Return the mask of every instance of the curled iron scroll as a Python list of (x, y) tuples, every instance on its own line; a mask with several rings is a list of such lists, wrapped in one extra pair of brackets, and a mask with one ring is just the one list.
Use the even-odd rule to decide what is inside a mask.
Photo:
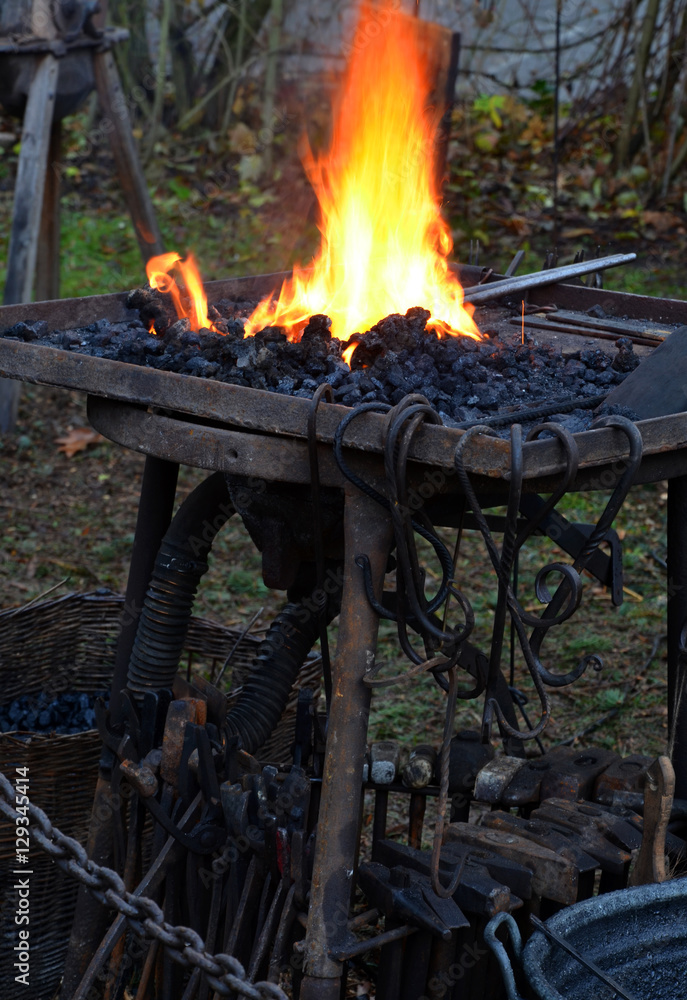
[[(598, 521), (571, 568), (579, 577), (600, 545), (621, 508), (634, 479), (642, 457), (642, 437), (635, 424), (619, 414), (601, 417), (592, 425), (592, 429), (608, 426), (616, 427), (628, 438), (629, 456), (623, 460), (625, 467)], [(557, 623), (554, 619), (571, 593), (568, 581), (564, 579), (550, 600), (530, 638), (530, 645), (536, 660), (549, 627)], [(595, 655), (587, 655), (575, 668), (562, 676), (549, 671), (539, 662), (540, 675), (547, 685), (559, 687), (568, 685), (578, 679), (591, 664), (598, 670), (602, 661)]]

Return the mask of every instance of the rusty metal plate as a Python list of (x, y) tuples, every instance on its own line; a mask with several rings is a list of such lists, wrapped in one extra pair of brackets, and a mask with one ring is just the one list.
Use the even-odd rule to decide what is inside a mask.
[[(0, 375), (82, 391), (113, 400), (166, 409), (234, 429), (243, 429), (284, 438), (306, 439), (309, 400), (119, 362), (22, 342), (0, 339)], [(126, 319), (126, 293), (0, 308), (0, 330), (20, 320), (31, 322), (43, 318), (54, 329), (92, 322), (94, 317)], [(638, 422), (646, 452), (636, 482), (665, 478), (687, 471), (687, 413)], [(578, 307), (600, 303), (607, 311), (662, 321), (687, 322), (687, 303), (588, 289), (583, 286), (555, 285), (537, 292), (568, 307), (571, 295)], [(612, 427), (575, 434), (580, 454), (580, 472), (573, 488), (608, 489), (619, 476), (628, 447), (625, 435)], [(452, 470), (455, 448), (462, 431), (428, 424), (418, 429), (408, 457), (424, 466), (436, 466)], [(485, 483), (509, 479), (509, 443), (501, 438), (481, 437), (471, 442), (465, 456), (467, 469)], [(524, 476), (531, 488), (550, 489), (565, 465), (560, 442), (549, 439), (524, 444)], [(386, 419), (381, 414), (366, 413), (347, 430), (346, 442), (352, 449), (380, 454)], [(259, 295), (279, 285), (285, 273), (207, 283), (209, 300), (239, 295)], [(318, 439), (330, 445), (339, 422), (350, 410), (340, 405), (326, 405), (318, 413)], [(465, 285), (473, 284), (481, 272), (475, 268), (460, 268)], [(209, 431), (205, 439), (206, 452), (212, 448)], [(139, 450), (149, 450), (140, 439)]]
[[(130, 290), (115, 293), (51, 300), (29, 303), (0, 306), (0, 331), (5, 330), (19, 322), (45, 322), (49, 331), (65, 329), (88, 325), (96, 319), (106, 319), (112, 322), (128, 321), (137, 317), (137, 310), (129, 310), (126, 305)], [(222, 299), (251, 298), (260, 298), (278, 290), (283, 282), (292, 275), (291, 270), (251, 276), (244, 276), (205, 282), (203, 286), (209, 303), (216, 303)], [(450, 265), (451, 270), (458, 274), (462, 284), (467, 287), (478, 283), (482, 275), (482, 268), (470, 265)], [(493, 275), (491, 280), (497, 280), (502, 275)]]
[[(125, 447), (192, 466), (281, 481), (310, 483), (309, 463), (304, 435), (285, 434), (280, 436), (250, 433), (225, 426), (216, 427), (162, 414), (150, 413), (139, 405), (123, 405), (106, 398), (91, 395), (88, 406), (89, 420), (100, 433)], [(687, 470), (687, 413), (638, 423), (646, 451), (635, 482), (659, 481)], [(610, 427), (575, 435), (584, 462), (573, 488), (602, 490), (611, 488), (624, 470), (623, 460), (628, 451), (626, 436)], [(414, 462), (453, 470), (452, 456), (462, 432), (448, 428), (428, 426), (419, 430), (410, 452)], [(559, 443), (553, 439), (524, 444), (525, 467), (530, 489), (545, 491), (554, 487), (562, 465)], [(383, 416), (367, 413), (346, 437), (348, 457), (359, 473), (376, 478), (381, 474), (379, 463), (366, 461), (373, 456), (358, 453), (355, 459), (350, 457), (356, 449), (382, 453)], [(493, 488), (495, 478), (508, 481), (509, 442), (480, 436), (477, 440), (483, 447), (468, 451), (468, 469), (488, 488)], [(329, 444), (338, 421), (349, 409), (339, 406), (326, 406), (318, 414), (319, 440)], [(338, 486), (343, 481), (329, 448), (320, 449), (320, 473), (323, 484)], [(230, 389), (274, 399), (275, 395), (241, 387), (225, 386)], [(303, 404), (307, 414), (308, 400), (277, 396), (288, 403)], [(370, 427), (378, 447), (373, 448), (363, 432)], [(176, 376), (181, 379), (208, 384), (191, 376)], [(448, 476), (440, 492), (451, 490)], [(0, 372), (2, 368), (2, 344), (0, 340)], [(424, 455), (417, 454), (425, 443)], [(338, 417), (332, 422), (333, 410)]]
[[(0, 375), (77, 390), (112, 399), (179, 412), (215, 422), (230, 428), (243, 428), (283, 437), (306, 438), (310, 400), (302, 399), (138, 366), (0, 338)], [(580, 470), (608, 465), (609, 475), (599, 477), (597, 489), (606, 489), (622, 469), (622, 461), (629, 451), (626, 436), (619, 430), (609, 427), (575, 434), (580, 454)], [(453, 428), (425, 425), (418, 430), (410, 449), (410, 460), (453, 470), (453, 456), (462, 432)], [(687, 448), (687, 413), (638, 422), (647, 456)], [(492, 479), (509, 479), (509, 442), (487, 436), (476, 438), (466, 451), (467, 471)], [(565, 468), (562, 448), (556, 438), (526, 443), (523, 450), (525, 479), (537, 479), (558, 474)], [(366, 413), (346, 432), (346, 444), (353, 449), (382, 453), (385, 418), (382, 414)], [(318, 439), (331, 444), (337, 426), (350, 408), (328, 403), (318, 415)]]
[(557, 308), (583, 313), (596, 306), (602, 308), (607, 316), (674, 325), (681, 325), (687, 323), (687, 301), (591, 288), (583, 285), (561, 283), (530, 290), (527, 300), (528, 304), (548, 305), (555, 304)]

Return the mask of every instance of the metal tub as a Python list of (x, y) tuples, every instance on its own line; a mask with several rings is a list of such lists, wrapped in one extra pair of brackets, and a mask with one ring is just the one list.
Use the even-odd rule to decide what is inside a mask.
[[(676, 880), (608, 893), (570, 906), (546, 921), (547, 926), (618, 983), (632, 1000), (680, 1000), (687, 997), (687, 877)], [(535, 932), (525, 947), (521, 949), (520, 934), (514, 920), (509, 915), (499, 914), (487, 927), (485, 938), (501, 965), (509, 1000), (523, 1000), (516, 987), (513, 972), (505, 947), (494, 935), (501, 922), (507, 924), (513, 947), (533, 996), (544, 1000), (612, 1000), (618, 994), (541, 932)]]

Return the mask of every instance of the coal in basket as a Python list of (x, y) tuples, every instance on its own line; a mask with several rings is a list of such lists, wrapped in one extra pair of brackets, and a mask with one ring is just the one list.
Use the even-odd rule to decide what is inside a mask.
[[(676, 880), (608, 893), (570, 906), (548, 919), (544, 926), (549, 932), (536, 931), (523, 949), (518, 928), (510, 914), (499, 914), (492, 919), (485, 932), (485, 939), (496, 955), (501, 966), (509, 1000), (522, 1000), (505, 946), (494, 934), (502, 922), (507, 925), (512, 946), (533, 995), (542, 1000), (601, 1000), (622, 997), (628, 1000), (680, 1000), (687, 997), (687, 877)], [(571, 946), (583, 960), (598, 967), (606, 982), (565, 949), (564, 945)]]

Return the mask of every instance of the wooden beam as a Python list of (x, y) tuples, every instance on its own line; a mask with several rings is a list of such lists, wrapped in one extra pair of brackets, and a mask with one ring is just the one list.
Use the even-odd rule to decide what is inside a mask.
[(29, 92), (24, 117), (14, 201), (7, 274), (4, 296), (5, 304), (31, 301), (37, 254), (44, 188), (59, 64), (49, 53), (38, 61)]
[[(36, 265), (46, 171), (59, 67), (58, 61), (49, 53), (37, 61), (25, 109), (14, 199), (7, 272), (3, 300), (5, 304), (31, 302)], [(18, 383), (4, 381), (0, 382), (0, 433), (4, 434), (13, 431), (16, 421), (20, 389)]]
[(37, 301), (53, 300), (59, 298), (60, 268), (60, 163), (62, 130), (60, 121), (56, 120), (52, 126), (47, 167), (45, 175), (45, 182), (36, 267), (35, 296)]
[(97, 90), (104, 118), (108, 121), (110, 141), (122, 190), (133, 221), (137, 239), (145, 262), (152, 256), (162, 253), (164, 249), (161, 236), (131, 130), (131, 126), (125, 98), (112, 52), (106, 51), (94, 54), (94, 67)]
[(32, 32), (35, 36), (52, 40), (58, 37), (57, 27), (52, 13), (50, 0), (33, 0), (31, 12), (31, 24)]

